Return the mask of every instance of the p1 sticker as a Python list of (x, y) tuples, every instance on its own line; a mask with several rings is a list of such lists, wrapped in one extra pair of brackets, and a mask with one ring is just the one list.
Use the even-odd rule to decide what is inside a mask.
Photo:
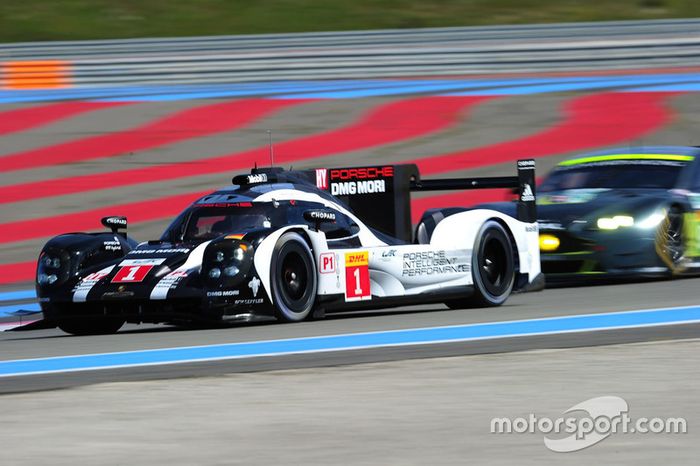
[(319, 259), (320, 273), (334, 273), (336, 269), (336, 257), (335, 253), (321, 253)]
[(142, 282), (153, 267), (153, 265), (136, 265), (132, 266), (122, 266), (112, 279), (112, 283), (131, 283)]
[(366, 251), (345, 253), (345, 276), (346, 280), (345, 301), (354, 301), (367, 300), (371, 299), (370, 279), (369, 270), (369, 253)]

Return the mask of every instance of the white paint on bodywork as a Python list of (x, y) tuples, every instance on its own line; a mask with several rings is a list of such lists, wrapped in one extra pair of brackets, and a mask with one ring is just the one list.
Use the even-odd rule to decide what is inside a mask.
[(116, 265), (112, 265), (97, 271), (99, 272), (92, 273), (83, 278), (77, 286), (73, 295), (73, 302), (86, 302), (87, 296), (92, 288), (103, 279), (106, 278), (115, 266)]
[[(450, 250), (445, 248), (427, 245), (406, 244), (371, 248), (334, 249), (329, 251), (337, 255), (336, 274), (319, 274), (319, 281), (324, 285), (319, 287), (319, 294), (341, 294), (345, 292), (346, 282), (346, 272), (345, 255), (360, 252), (368, 252), (371, 292), (374, 297), (393, 297), (415, 295), (425, 292), (454, 287), (465, 287), (472, 284), (471, 271), (471, 250), (462, 248)], [(426, 254), (432, 258), (413, 259), (406, 257), (415, 254)]]
[(183, 272), (190, 273), (196, 269), (201, 270), (205, 248), (212, 242), (210, 240), (199, 245), (193, 250), (190, 253), (186, 261), (178, 268), (164, 276), (154, 287), (150, 295), (150, 299), (155, 300), (163, 300), (167, 298), (167, 295), (173, 283), (175, 283), (178, 278), (178, 274)]
[(318, 270), (318, 259), (320, 254), (328, 251), (324, 234), (311, 230), (305, 225), (290, 225), (273, 232), (262, 241), (258, 246), (255, 252), (254, 263), (256, 270), (262, 282), (263, 287), (270, 301), (273, 302), (271, 286), (271, 264), (275, 246), (280, 237), (286, 232), (294, 230), (302, 230), (311, 241), (311, 247), (314, 257), (316, 273), (319, 278), (319, 295), (321, 289), (320, 282), (322, 277)]
[(526, 273), (530, 283), (541, 273), (540, 262), (538, 228), (536, 223), (525, 223), (517, 220), (503, 213), (488, 209), (474, 209), (449, 216), (437, 224), (430, 241), (430, 245), (439, 245), (446, 248), (473, 247), (478, 233), (483, 224), (490, 219), (498, 219), (505, 223), (515, 239), (520, 265), (520, 273)]
[(349, 217), (359, 226), (360, 230), (358, 236), (362, 245), (366, 247), (373, 247), (384, 246), (387, 244), (377, 238), (367, 226), (358, 218), (354, 214), (338, 203), (332, 202), (315, 193), (300, 191), (292, 189), (279, 189), (262, 194), (253, 200), (256, 202), (271, 202), (274, 200), (295, 200), (313, 202), (319, 203), (329, 208), (334, 209)]
[[(373, 296), (404, 296), (449, 287), (473, 285), (471, 270), (472, 249), (481, 226), (489, 219), (498, 219), (506, 225), (514, 237), (518, 253), (521, 273), (527, 273), (531, 282), (540, 272), (537, 224), (526, 224), (500, 212), (484, 209), (477, 209), (463, 212), (447, 217), (437, 225), (429, 245), (389, 245), (378, 239), (362, 221), (340, 204), (328, 200), (316, 194), (289, 189), (280, 189), (263, 193), (254, 202), (270, 202), (274, 200), (295, 200), (316, 202), (346, 215), (358, 224), (360, 231), (358, 236), (363, 247), (348, 249), (329, 249), (324, 235), (303, 225), (291, 226), (275, 231), (261, 243), (255, 255), (255, 266), (271, 301), (270, 270), (273, 251), (280, 236), (290, 229), (304, 229), (311, 239), (317, 274), (319, 295), (343, 294), (345, 290), (345, 253), (368, 251), (371, 286)], [(448, 257), (468, 266), (468, 271), (439, 273), (420, 276), (404, 276), (403, 253), (444, 251)], [(336, 260), (335, 272), (321, 274), (318, 266), (320, 254), (334, 252)], [(392, 250), (396, 252), (394, 257), (381, 255)]]

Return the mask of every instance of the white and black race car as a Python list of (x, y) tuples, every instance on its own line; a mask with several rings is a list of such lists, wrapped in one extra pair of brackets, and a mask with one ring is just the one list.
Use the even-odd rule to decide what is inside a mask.
[[(117, 216), (101, 219), (111, 232), (63, 234), (50, 240), (39, 254), (36, 289), (46, 321), (72, 334), (114, 333), (126, 322), (159, 322), (176, 324), (243, 321), (273, 317), (291, 323), (330, 312), (424, 303), (444, 303), (451, 307), (501, 305), (514, 290), (542, 288), (534, 194), (534, 160), (519, 161), (517, 177), (421, 180), (416, 165), (403, 165), (288, 171), (272, 167), (233, 177), (233, 185), (198, 199), (175, 219), (159, 240), (137, 243), (126, 235), (126, 218)], [(410, 191), (517, 187), (520, 195), (517, 218), (488, 209), (449, 208), (427, 211), (413, 233), (410, 211)]]

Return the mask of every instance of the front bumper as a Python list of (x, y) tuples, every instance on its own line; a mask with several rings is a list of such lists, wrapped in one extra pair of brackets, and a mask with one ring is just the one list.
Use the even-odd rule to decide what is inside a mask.
[(150, 300), (108, 300), (81, 302), (42, 302), (41, 306), (45, 319), (52, 321), (98, 317), (117, 317), (131, 323), (168, 323), (179, 324), (200, 322), (205, 323), (215, 323), (257, 320), (259, 318), (269, 318), (272, 314), (266, 305), (247, 305), (236, 304), (204, 298), (191, 298), (189, 299)]
[(603, 279), (626, 279), (664, 277), (670, 273), (656, 253), (655, 238), (651, 233), (637, 230), (625, 231), (588, 231), (574, 232), (567, 230), (542, 230), (540, 234), (555, 236), (560, 240), (560, 245), (555, 251), (541, 251), (542, 269), (548, 284), (565, 283), (580, 283), (584, 281), (599, 281)]

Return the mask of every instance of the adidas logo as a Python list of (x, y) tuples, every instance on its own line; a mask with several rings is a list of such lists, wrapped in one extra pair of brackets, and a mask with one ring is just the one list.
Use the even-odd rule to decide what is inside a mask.
[(532, 190), (531, 186), (528, 184), (524, 184), (524, 185), (521, 196), (521, 201), (524, 202), (528, 202), (535, 201), (535, 197)]

